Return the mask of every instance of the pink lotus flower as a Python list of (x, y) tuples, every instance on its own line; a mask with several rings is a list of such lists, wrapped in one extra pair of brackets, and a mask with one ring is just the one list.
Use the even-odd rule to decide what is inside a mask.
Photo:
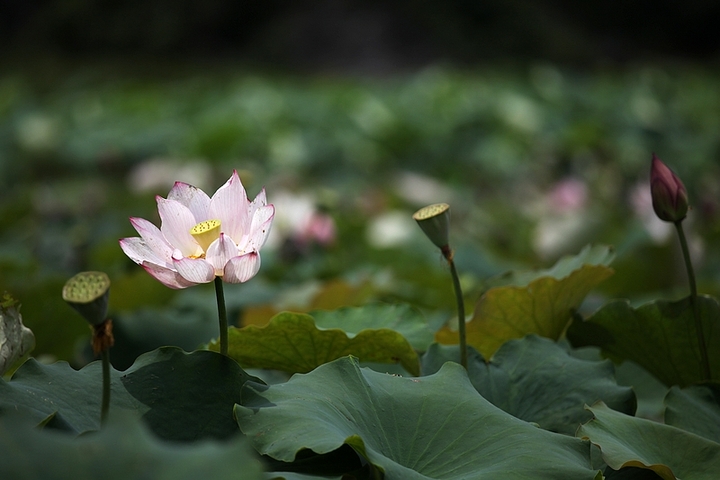
[(267, 205), (264, 188), (250, 203), (236, 170), (229, 179), (211, 198), (199, 188), (177, 181), (166, 198), (156, 197), (161, 223), (160, 229), (145, 219), (132, 217), (130, 221), (140, 236), (121, 239), (120, 245), (125, 254), (142, 267), (152, 276), (168, 287), (178, 289), (212, 281), (218, 276), (228, 283), (243, 283), (256, 275), (260, 267), (260, 249), (266, 242), (275, 213), (273, 204)]

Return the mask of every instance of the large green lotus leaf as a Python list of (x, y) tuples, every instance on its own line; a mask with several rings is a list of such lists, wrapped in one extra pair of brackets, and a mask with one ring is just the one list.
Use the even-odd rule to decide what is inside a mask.
[(616, 471), (624, 467), (638, 467), (652, 470), (665, 480), (717, 480), (720, 470), (720, 444), (672, 426), (630, 416), (614, 411), (601, 403), (589, 408), (595, 418), (580, 428), (577, 433), (578, 437), (589, 440), (601, 448), (604, 461)]
[[(563, 348), (549, 339), (531, 335), (522, 339), (509, 341), (502, 345), (488, 363), (472, 348), (468, 356), (468, 375), (472, 384), (483, 397), (506, 412), (525, 421), (536, 423), (544, 429), (574, 435), (579, 425), (593, 417), (583, 407), (602, 399), (614, 409), (634, 415), (636, 405), (635, 396), (631, 388), (618, 386), (614, 377), (614, 368), (611, 361), (589, 361), (573, 357)], [(447, 361), (457, 361), (459, 350), (457, 346), (443, 346), (434, 343), (422, 359), (422, 374), (434, 373)]]
[[(398, 363), (413, 375), (419, 375), (419, 362), (417, 354), (409, 343), (400, 333), (386, 328), (362, 330), (355, 335), (350, 335), (339, 329), (322, 330), (317, 327), (312, 316), (299, 313), (283, 312), (273, 317), (265, 327), (250, 326), (229, 329), (228, 354), (246, 368), (262, 368), (280, 370), (291, 373), (306, 373), (323, 364), (344, 356), (352, 354), (367, 362), (386, 363)], [(210, 350), (219, 351), (219, 345), (216, 340), (209, 344)]]
[[(47, 365), (38, 362), (33, 358), (29, 358), (14, 374), (10, 381), (0, 380), (0, 415), (4, 417), (20, 414), (32, 419), (39, 424), (49, 419), (49, 425), (76, 433), (97, 430), (99, 426), (101, 395), (101, 371), (100, 362), (94, 362), (77, 371), (70, 367), (68, 363), (62, 361)], [(111, 368), (111, 408), (120, 408), (145, 413), (146, 408), (123, 388), (117, 371)]]
[[(689, 297), (675, 302), (657, 301), (643, 305), (638, 308), (632, 308), (627, 301), (615, 301), (608, 303), (584, 321), (574, 321), (568, 329), (567, 337), (575, 347), (592, 345), (600, 347), (606, 355), (619, 359), (629, 359), (639, 364), (668, 386), (676, 385), (685, 386), (702, 381), (703, 377), (695, 323)], [(698, 303), (706, 343), (709, 347), (720, 344), (720, 305), (716, 299), (708, 296), (699, 296)], [(713, 379), (720, 380), (720, 348), (708, 348), (711, 370)]]
[[(242, 384), (250, 378), (236, 362), (213, 352), (201, 351), (188, 354), (175, 347), (164, 347), (139, 357), (133, 366), (124, 372), (111, 369), (111, 417), (115, 409), (128, 409), (140, 413), (151, 429), (162, 438), (188, 441), (206, 437), (225, 438), (238, 431), (232, 415), (233, 405), (239, 400)], [(101, 362), (93, 362), (77, 372), (64, 361), (45, 366), (31, 359), (18, 369), (10, 381), (0, 381), (0, 411), (4, 417), (16, 411), (24, 411), (39, 424), (52, 417), (50, 425), (79, 433), (98, 429), (101, 398)]]
[(217, 353), (206, 351), (187, 353), (176, 347), (164, 347), (139, 357), (133, 366), (122, 374), (121, 381), (127, 392), (149, 409), (143, 416), (154, 432), (163, 438), (175, 440), (192, 441), (202, 438), (226, 438), (237, 432), (232, 412), (232, 406), (239, 401), (242, 387), (247, 380), (260, 380), (247, 374), (235, 361)]
[[(535, 279), (536, 274), (512, 280), (512, 285), (490, 288), (478, 299), (472, 319), (466, 326), (468, 344), (476, 348), (486, 358), (490, 358), (505, 341), (532, 333), (556, 340), (561, 336), (574, 312), (593, 288), (613, 274), (613, 270), (606, 265), (615, 257), (610, 247), (598, 246), (591, 248), (586, 248), (576, 257), (563, 259), (554, 267)], [(445, 344), (458, 344), (458, 331), (447, 326), (436, 333), (436, 341)]]
[(720, 444), (720, 384), (714, 382), (710, 383), (690, 386), (683, 389), (672, 387), (665, 398), (665, 423), (696, 434)]
[(387, 328), (398, 332), (403, 335), (414, 349), (424, 352), (433, 341), (434, 335), (421, 312), (405, 304), (371, 304), (360, 307), (347, 307), (331, 311), (315, 311), (311, 312), (317, 326), (323, 329), (337, 328), (349, 333), (356, 334), (365, 329), (380, 329)]
[(309, 449), (319, 454), (331, 452), (347, 444), (372, 465), (383, 471), (385, 479), (488, 479), (595, 479), (599, 473), (590, 468), (590, 445), (574, 438), (545, 431), (505, 413), (477, 394), (462, 367), (448, 362), (434, 375), (416, 378), (388, 375), (360, 367), (357, 359), (350, 356), (319, 367), (309, 374), (293, 376), (288, 382), (268, 387), (248, 381), (243, 391), (243, 405), (236, 405), (235, 412), (240, 427), (260, 453), (285, 462), (292, 462), (299, 453)]
[(561, 280), (586, 265), (608, 265), (615, 259), (614, 248), (604, 245), (587, 245), (576, 255), (565, 256), (557, 261), (551, 268), (531, 271), (512, 271), (489, 279), (486, 283), (488, 287), (513, 286), (525, 287), (535, 280), (545, 277), (550, 277)]
[(161, 441), (144, 426), (136, 414), (124, 411), (115, 411), (102, 430), (77, 437), (53, 430), (39, 430), (33, 427), (34, 421), (17, 417), (0, 417), (0, 478), (18, 480), (59, 480), (102, 479), (106, 480), (147, 479), (170, 480), (208, 478), (217, 479), (262, 480), (261, 464), (252, 452), (246, 439), (240, 435), (224, 443), (206, 440), (190, 444), (169, 443)]

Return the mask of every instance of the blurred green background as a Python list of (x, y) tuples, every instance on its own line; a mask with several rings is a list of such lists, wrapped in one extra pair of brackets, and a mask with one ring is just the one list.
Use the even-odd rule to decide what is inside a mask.
[(614, 296), (638, 303), (661, 295), (677, 299), (686, 293), (684, 268), (672, 229), (653, 218), (648, 185), (651, 152), (656, 152), (686, 183), (693, 208), (686, 223), (702, 292), (719, 295), (720, 136), (719, 41), (714, 30), (720, 8), (713, 2), (694, 0), (676, 8), (669, 2), (609, 2), (582, 4), (566, 1), (458, 2), (291, 2), (157, 1), (141, 2), (4, 2), (0, 7), (0, 287), (19, 298), (25, 323), (36, 332), (38, 356), (81, 364), (90, 360), (87, 325), (59, 298), (63, 282), (80, 270), (104, 270), (112, 279), (110, 316), (116, 321), (115, 366), (123, 369), (140, 353), (167, 343), (192, 349), (216, 335), (215, 295), (210, 284), (173, 292), (152, 279), (120, 251), (117, 239), (135, 235), (127, 217), (143, 217), (159, 224), (153, 196), (165, 196), (176, 179), (192, 183), (212, 194), (237, 168), (251, 198), (264, 186), (277, 214), (260, 274), (245, 285), (227, 286), (227, 303), (234, 323), (262, 323), (281, 309), (306, 310), (381, 301), (407, 301), (423, 311), (435, 329), (452, 316), (454, 300), (447, 267), (410, 217), (417, 207), (447, 201), (452, 207), (452, 243), (469, 303), (478, 297), (487, 278), (513, 268), (542, 268), (590, 243), (609, 243), (617, 248), (616, 275), (587, 300), (587, 312)]

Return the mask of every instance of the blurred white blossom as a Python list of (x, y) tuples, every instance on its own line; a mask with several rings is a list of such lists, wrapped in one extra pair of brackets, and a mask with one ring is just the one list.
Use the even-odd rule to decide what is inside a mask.
[(573, 177), (569, 177), (560, 180), (553, 185), (551, 189), (539, 199), (538, 218), (533, 238), (533, 247), (541, 258), (551, 258), (560, 255), (573, 246), (589, 227), (592, 221), (587, 215), (588, 197), (588, 188), (584, 181)]
[(499, 97), (497, 105), (498, 114), (507, 124), (520, 130), (530, 133), (537, 132), (542, 124), (543, 112), (539, 105), (532, 99), (521, 94), (509, 92)]
[(140, 193), (164, 191), (172, 187), (176, 180), (196, 186), (202, 190), (209, 190), (213, 185), (212, 169), (207, 162), (200, 160), (186, 161), (170, 158), (156, 157), (144, 161), (131, 170), (127, 181), (129, 189), (135, 193)]
[(448, 203), (452, 203), (453, 198), (453, 193), (452, 189), (440, 181), (432, 177), (409, 171), (405, 171), (398, 174), (395, 184), (396, 192), (399, 196), (409, 203), (417, 207), (442, 201)]
[(48, 115), (40, 113), (33, 113), (20, 118), (16, 126), (16, 133), (18, 142), (21, 147), (29, 151), (45, 151), (57, 147), (60, 141), (60, 123), (54, 118)]
[(295, 193), (287, 191), (280, 191), (273, 195), (273, 200), (276, 210), (272, 233), (268, 239), (266, 248), (276, 250), (288, 240), (298, 243), (298, 247), (302, 248), (314, 243), (323, 246), (332, 245), (336, 239), (336, 228), (334, 219), (328, 214), (319, 210), (317, 206), (317, 202), (310, 194), (302, 193)]
[(399, 211), (395, 210), (386, 212), (372, 219), (368, 225), (367, 234), (367, 241), (372, 247), (380, 249), (399, 247), (409, 242), (417, 233), (417, 226), (411, 215), (404, 211)]
[(672, 224), (660, 220), (655, 213), (652, 204), (651, 188), (648, 182), (644, 181), (636, 184), (631, 190), (629, 199), (632, 208), (635, 214), (641, 222), (651, 239), (657, 244), (662, 244), (666, 242), (672, 233), (673, 228)]

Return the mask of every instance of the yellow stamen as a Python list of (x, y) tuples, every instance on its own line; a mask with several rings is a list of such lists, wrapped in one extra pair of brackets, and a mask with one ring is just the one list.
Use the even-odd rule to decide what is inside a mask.
[(220, 228), (221, 224), (220, 220), (216, 219), (212, 219), (198, 223), (190, 230), (190, 234), (192, 235), (203, 250), (203, 251), (207, 251), (208, 247), (214, 240), (218, 239), (221, 232)]

